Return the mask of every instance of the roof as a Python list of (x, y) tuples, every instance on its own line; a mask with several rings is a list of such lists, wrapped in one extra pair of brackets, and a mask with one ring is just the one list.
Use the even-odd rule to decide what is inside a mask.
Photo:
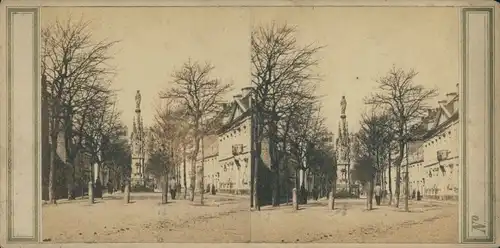
[(439, 107), (434, 110), (431, 116), (428, 117), (428, 122), (430, 122), (432, 126), (428, 128), (427, 133), (422, 137), (425, 139), (430, 137), (441, 131), (442, 129), (458, 119), (459, 115), (459, 111), (455, 104), (458, 104), (459, 97), (456, 93), (451, 100), (450, 98), (446, 103), (442, 102), (439, 102)]
[(223, 133), (229, 129), (237, 125), (240, 121), (245, 119), (246, 117), (250, 116), (251, 110), (250, 108), (251, 94), (246, 95), (239, 98), (236, 98), (227, 105), (226, 114), (224, 120), (221, 127), (218, 131), (218, 133)]

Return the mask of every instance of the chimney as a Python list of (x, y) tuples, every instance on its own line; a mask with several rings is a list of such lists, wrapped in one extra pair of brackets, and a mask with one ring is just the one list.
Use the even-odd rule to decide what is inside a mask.
[(242, 89), (242, 93), (243, 97), (249, 95), (253, 89), (253, 87), (245, 87), (243, 88)]
[(454, 93), (450, 93), (446, 94), (447, 103), (448, 102), (452, 102), (454, 98), (458, 95), (457, 93), (453, 92)]
[(237, 94), (233, 96), (233, 99), (236, 100), (240, 100), (242, 98), (242, 94)]

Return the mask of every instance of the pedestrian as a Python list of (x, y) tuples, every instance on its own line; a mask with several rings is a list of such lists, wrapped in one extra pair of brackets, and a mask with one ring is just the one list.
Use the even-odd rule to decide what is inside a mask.
[(176, 194), (176, 184), (175, 177), (172, 177), (170, 180), (169, 184), (169, 188), (170, 194), (172, 199), (175, 200)]
[(417, 192), (417, 201), (420, 201), (422, 197), (421, 198), (421, 194), (419, 190)]
[(411, 197), (413, 201), (415, 199), (416, 195), (416, 191), (415, 188), (412, 192), (412, 197)]
[(113, 187), (111, 181), (109, 180), (107, 184), (107, 189), (109, 195), (110, 193), (110, 196), (113, 192)]
[(316, 186), (315, 185), (313, 189), (312, 190), (313, 198), (316, 202), (317, 201), (319, 197), (318, 192), (318, 190)]
[(377, 207), (378, 206), (380, 206), (381, 199), (382, 193), (382, 189), (379, 183), (377, 183), (374, 190), (376, 202)]

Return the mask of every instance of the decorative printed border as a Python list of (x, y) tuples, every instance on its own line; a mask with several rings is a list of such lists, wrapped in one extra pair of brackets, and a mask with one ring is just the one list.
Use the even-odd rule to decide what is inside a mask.
[[(494, 91), (493, 80), (494, 57), (493, 52), (494, 10), (492, 1), (470, 1), (450, 0), (432, 1), (424, 0), (376, 1), (370, 0), (364, 1), (342, 0), (338, 1), (320, 0), (289, 1), (271, 0), (266, 1), (256, 0), (227, 1), (223, 0), (211, 1), (163, 0), (165, 1), (145, 0), (100, 1), (96, 0), (92, 1), (86, 0), (81, 1), (35, 0), (13, 1), (6, 0), (0, 6), (7, 19), (7, 36), (6, 44), (8, 48), (6, 61), (8, 66), (7, 75), (8, 75), (7, 86), (8, 105), (6, 109), (8, 114), (7, 129), (11, 130), (10, 88), (12, 88), (10, 70), (11, 40), (11, 22), (10, 18), (13, 12), (27, 12), (35, 14), (34, 23), (34, 52), (38, 55), (39, 47), (39, 9), (32, 6), (58, 6), (117, 7), (121, 6), (134, 7), (156, 6), (173, 7), (219, 7), (223, 6), (244, 7), (338, 7), (393, 7), (397, 6), (420, 7), (442, 6), (453, 7), (467, 7), (460, 10), (462, 37), (467, 31), (466, 14), (479, 11), (488, 15), (489, 49), (487, 56), (490, 68), (487, 82), (490, 94), (485, 100), (492, 104)], [(485, 222), (488, 226), (486, 236), (478, 238), (472, 237), (469, 232), (470, 224), (466, 199), (469, 196), (465, 186), (469, 186), (466, 180), (465, 159), (463, 154), (461, 158), (462, 176), (460, 228), (460, 242), (477, 244), (471, 245), (462, 245), (462, 247), (484, 247), (476, 243), (489, 243), (494, 242), (495, 227), (494, 229), (495, 208), (493, 199), (495, 193), (493, 178), (495, 174), (493, 155), (493, 124), (494, 115), (492, 106), (488, 106), (489, 116), (489, 127), (488, 154), (482, 153), (488, 156), (488, 171), (484, 172), (487, 176), (484, 188), (491, 197), (484, 202), (489, 206)], [(35, 237), (25, 238), (17, 238), (12, 236), (11, 201), (12, 197), (11, 186), (11, 134), (7, 132), (8, 144), (1, 140), (3, 144), (7, 144), (8, 165), (7, 170), (7, 184), (0, 182), (0, 188), (7, 185), (8, 189), (2, 189), (1, 193), (7, 193), (6, 205), (7, 211), (1, 210), (7, 220), (7, 226), (0, 223), (0, 228), (5, 227), (7, 229), (0, 229), (0, 242), (7, 241), (12, 244), (5, 245), (0, 243), (0, 247), (20, 247), (19, 242), (40, 242), (41, 204), (35, 206), (35, 213), (36, 217), (33, 221), (35, 230)], [(106, 244), (43, 244), (45, 248), (54, 247), (139, 247), (145, 245), (149, 247), (224, 247), (243, 246), (248, 247), (267, 246), (267, 244), (130, 244), (108, 243)], [(418, 244), (300, 244), (300, 246), (335, 247), (451, 247), (455, 247), (458, 245)], [(461, 89), (461, 109), (465, 111), (465, 93), (467, 86), (477, 85), (477, 82), (468, 82), (466, 76), (466, 41), (464, 38), (462, 46), (462, 60), (463, 79), (460, 85)], [(34, 60), (36, 67), (34, 82), (35, 92), (39, 94), (39, 59), (37, 56)], [(35, 163), (35, 184), (40, 186), (40, 167)], [(462, 112), (460, 119), (462, 123), (462, 135), (465, 134), (466, 125), (465, 112)], [(268, 244), (273, 247), (296, 247), (296, 244)], [(40, 135), (39, 114), (35, 118), (36, 133)], [(35, 189), (35, 202), (40, 202), (40, 189)], [(465, 139), (461, 139), (461, 153), (465, 154)], [(38, 247), (42, 244), (22, 244), (22, 247)], [(39, 146), (35, 150), (35, 154), (39, 160), (40, 150)], [(35, 109), (40, 109), (39, 100), (34, 102)], [(7, 4), (16, 7), (5, 10)], [(473, 8), (468, 6), (479, 6), (483, 8)], [(7, 234), (7, 240), (3, 239), (4, 234)], [(28, 8), (16, 8), (19, 6), (25, 6)], [(36, 142), (41, 141), (37, 135)]]
[[(461, 228), (460, 235), (462, 243), (494, 243), (494, 222), (495, 218), (494, 207), (494, 180), (493, 139), (494, 134), (493, 129), (494, 111), (493, 107), (494, 101), (494, 43), (493, 39), (494, 31), (494, 8), (465, 8), (461, 10), (462, 32), (462, 79), (461, 110), (460, 123), (462, 127), (461, 144), (461, 165), (462, 170), (461, 187), (462, 192), (461, 207)], [(469, 91), (476, 92), (481, 89), (486, 96), (480, 100), (486, 105), (483, 113), (478, 113), (482, 106), (476, 106), (477, 102), (469, 100)], [(482, 144), (474, 144), (481, 145), (484, 149), (481, 154), (476, 154), (471, 140), (466, 140), (470, 131), (475, 137), (480, 136)], [(483, 27), (470, 26), (470, 15), (483, 16), (486, 20)], [(475, 44), (470, 40), (478, 42), (484, 40), (484, 50), (470, 48)], [(476, 81), (476, 76), (473, 83), (469, 78), (483, 72), (484, 81)], [(478, 56), (483, 59), (484, 65), (471, 65)], [(467, 158), (474, 157), (478, 159), (484, 158), (484, 165), (479, 161), (472, 163)], [(484, 31), (484, 37), (472, 36), (474, 29), (479, 32)], [(485, 180), (478, 183), (479, 178), (472, 176), (480, 173)], [(469, 119), (470, 115), (479, 115), (483, 118)], [(474, 126), (478, 129), (469, 130), (469, 125)], [(482, 130), (481, 126), (487, 129)], [(477, 30), (481, 28), (485, 30)]]
[(10, 2), (11, 5), (24, 6), (42, 6), (65, 7), (133, 7), (228, 7), (406, 7), (467, 7), (471, 6), (480, 7), (490, 7), (494, 4), (493, 0), (118, 0), (80, 0), (76, 1), (70, 0), (4, 0), (4, 2)]
[[(7, 52), (7, 76), (8, 74), (7, 87), (8, 100), (7, 109), (7, 134), (8, 138), (7, 153), (8, 164), (7, 165), (8, 172), (7, 179), (8, 186), (7, 203), (7, 242), (39, 242), (39, 226), (40, 210), (41, 206), (39, 196), (40, 187), (39, 182), (41, 181), (39, 172), (40, 166), (40, 124), (39, 119), (40, 111), (39, 70), (40, 65), (39, 60), (39, 48), (38, 44), (39, 38), (39, 8), (7, 8)], [(34, 137), (29, 137), (34, 139), (34, 147), (32, 147), (34, 154), (33, 175), (34, 193), (33, 204), (33, 237), (16, 237), (14, 233), (13, 208), (13, 192), (12, 186), (13, 180), (13, 160), (14, 156), (13, 145), (13, 137), (14, 128), (12, 119), (14, 114), (12, 110), (13, 98), (13, 89), (15, 88), (13, 84), (13, 64), (11, 58), (13, 55), (13, 51), (16, 44), (12, 42), (13, 36), (13, 16), (17, 14), (33, 14), (33, 52), (34, 56), (32, 61), (34, 70), (33, 77), (33, 92), (36, 97), (33, 101), (33, 109), (36, 114), (27, 120), (33, 120)], [(23, 90), (18, 88), (16, 90)]]

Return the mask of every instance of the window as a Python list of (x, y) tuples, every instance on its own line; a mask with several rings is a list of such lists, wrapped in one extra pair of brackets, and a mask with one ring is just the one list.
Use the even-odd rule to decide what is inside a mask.
[(233, 155), (237, 155), (243, 153), (243, 144), (235, 144), (237, 145), (233, 145), (232, 148), (232, 153)]

